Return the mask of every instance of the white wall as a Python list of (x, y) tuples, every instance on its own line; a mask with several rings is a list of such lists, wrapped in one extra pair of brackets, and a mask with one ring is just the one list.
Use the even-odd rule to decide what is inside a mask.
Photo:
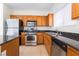
[(63, 16), (64, 12), (63, 14), (63, 10), (62, 10), (58, 11), (58, 12), (54, 14), (54, 27), (57, 27), (62, 26), (64, 21)]
[(71, 25), (71, 4), (66, 4), (63, 8), (54, 14), (54, 27), (64, 26), (69, 25)]
[(5, 39), (4, 35), (5, 37), (5, 21), (8, 17), (9, 19), (9, 15), (11, 14), (11, 9), (6, 6), (5, 4), (1, 3), (0, 4), (0, 43), (3, 43)]
[(31, 11), (19, 10), (14, 10), (12, 13), (12, 15), (42, 15), (40, 16), (44, 15), (44, 16), (48, 15), (48, 11)]
[(71, 26), (66, 26), (58, 28), (59, 31), (68, 32), (74, 33), (78, 33), (79, 35), (79, 25), (69, 25)]
[(78, 22), (79, 19), (75, 20), (72, 20), (71, 15), (72, 17), (72, 12), (71, 14), (72, 10), (71, 11), (72, 7), (71, 9), (72, 4), (66, 4), (68, 5), (64, 5), (66, 6), (59, 11), (54, 14), (54, 23), (55, 21), (54, 26), (55, 27), (60, 31), (69, 32), (75, 33), (79, 33), (79, 20)]
[(71, 25), (73, 24), (71, 24), (72, 20), (72, 17), (71, 19), (72, 14), (71, 11), (72, 13), (71, 6), (73, 4), (70, 4), (66, 5), (63, 9), (63, 11), (64, 15), (63, 13), (64, 21), (64, 26)]
[(3, 9), (4, 19), (6, 19), (10, 18), (11, 12), (12, 14), (12, 9), (10, 8), (5, 4), (4, 3)]
[(3, 24), (4, 20), (3, 19), (3, 5), (4, 4), (0, 3), (0, 43), (4, 42), (3, 41), (3, 28), (4, 30)]

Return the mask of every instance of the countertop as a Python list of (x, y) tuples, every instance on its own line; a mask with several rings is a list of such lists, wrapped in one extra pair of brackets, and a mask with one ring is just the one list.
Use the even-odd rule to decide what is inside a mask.
[(74, 40), (63, 36), (61, 35), (57, 35), (56, 37), (55, 33), (51, 33), (53, 32), (49, 33), (51, 32), (46, 32), (53, 37), (54, 37), (63, 42), (73, 47), (73, 48), (77, 48), (75, 49), (79, 50), (79, 41)]
[[(57, 38), (59, 40), (79, 50), (79, 41), (74, 40), (63, 36), (65, 36), (59, 35), (57, 36), (55, 34), (56, 31), (53, 30), (37, 30), (35, 32), (46, 32), (53, 37)], [(7, 41), (4, 42), (2, 43), (0, 43), (0, 45), (6, 43), (7, 42), (14, 39), (14, 38), (19, 37), (19, 35), (8, 36), (6, 37)], [(24, 30), (23, 32), (29, 32), (27, 30)], [(33, 32), (34, 32), (34, 31)]]
[(0, 44), (1, 45), (13, 40), (18, 37), (20, 36), (18, 35), (14, 34), (16, 35), (12, 35), (14, 36), (7, 35), (5, 39), (7, 40), (1, 43)]
[[(13, 35), (6, 35), (6, 38), (5, 36), (6, 41), (0, 43), (0, 45), (4, 44), (12, 40), (17, 37), (21, 37), (17, 34)], [(51, 30), (35, 30), (37, 31), (32, 31), (35, 32), (55, 32)], [(29, 32), (26, 30), (22, 31), (21, 29), (21, 32)], [(2, 37), (1, 38), (2, 40)]]
[[(31, 32), (55, 32), (57, 31), (49, 30), (36, 30), (34, 31)], [(25, 30), (22, 32), (30, 32), (32, 31)]]
[[(79, 50), (79, 41), (66, 37), (65, 37), (61, 35), (56, 36), (55, 33), (57, 32), (53, 30), (37, 30), (32, 32), (46, 32), (53, 37), (54, 37), (63, 42), (73, 47), (73, 48), (77, 48), (75, 49)], [(26, 29), (24, 32), (28, 32)]]

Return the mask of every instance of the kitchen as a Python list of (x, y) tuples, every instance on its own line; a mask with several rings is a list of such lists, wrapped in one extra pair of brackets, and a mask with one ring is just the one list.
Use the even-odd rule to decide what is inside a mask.
[(79, 33), (79, 10), (78, 12), (79, 8), (79, 3), (7, 3), (1, 4), (0, 2), (0, 11), (1, 15), (0, 19), (3, 19), (1, 20), (0, 21), (0, 32), (1, 30), (0, 37), (0, 55), (3, 56), (79, 56), (79, 35), (78, 37)]

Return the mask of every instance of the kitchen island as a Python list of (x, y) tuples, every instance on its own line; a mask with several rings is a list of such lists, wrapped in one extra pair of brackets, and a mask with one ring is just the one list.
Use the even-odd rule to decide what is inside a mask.
[(4, 56), (19, 56), (19, 36), (14, 37), (16, 36), (8, 36), (8, 37), (7, 41), (4, 42), (0, 44), (1, 50), (1, 55)]

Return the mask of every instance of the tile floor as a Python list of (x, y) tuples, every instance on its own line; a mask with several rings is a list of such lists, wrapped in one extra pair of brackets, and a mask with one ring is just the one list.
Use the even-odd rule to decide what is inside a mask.
[(39, 45), (35, 46), (20, 46), (20, 51), (19, 49), (20, 55), (21, 56), (48, 56), (47, 50), (46, 49), (44, 45)]

